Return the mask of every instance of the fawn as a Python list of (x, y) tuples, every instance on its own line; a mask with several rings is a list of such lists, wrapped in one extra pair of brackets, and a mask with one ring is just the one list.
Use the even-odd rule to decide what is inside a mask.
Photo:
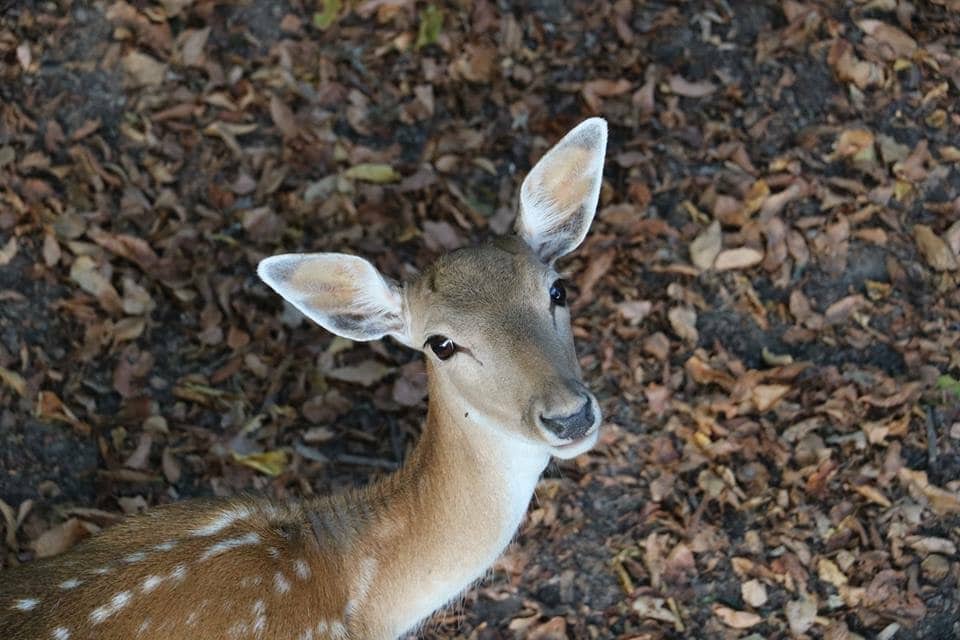
[(556, 259), (576, 248), (586, 235), (598, 204), (607, 134), (606, 121), (592, 117), (572, 130), (538, 162), (522, 183), (516, 233), (444, 255), (414, 279), (399, 286), (385, 278), (366, 259), (338, 253), (279, 255), (260, 262), (259, 277), (300, 311), (333, 333), (355, 340), (374, 340), (388, 335), (426, 355), (429, 397), (427, 418), (421, 439), (400, 470), (366, 487), (337, 495), (278, 504), (261, 498), (184, 502), (156, 508), (108, 529), (65, 554), (0, 572), (0, 637), (4, 640), (216, 639), (313, 640), (391, 640), (411, 630), (477, 580), (505, 549), (521, 523), (537, 482), (551, 456), (568, 459), (591, 449), (599, 438), (599, 404), (584, 385), (574, 347), (565, 290), (553, 265)]

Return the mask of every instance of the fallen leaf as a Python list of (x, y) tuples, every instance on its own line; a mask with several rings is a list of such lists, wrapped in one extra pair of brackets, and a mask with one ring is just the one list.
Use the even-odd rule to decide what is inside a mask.
[(759, 264), (763, 259), (763, 253), (755, 249), (748, 247), (740, 247), (740, 248), (724, 250), (719, 252), (714, 262), (714, 269), (718, 271), (745, 269)]
[(153, 86), (160, 85), (164, 80), (166, 74), (167, 66), (148, 55), (134, 50), (122, 58), (122, 65), (128, 81), (131, 86)]
[(922, 553), (927, 554), (936, 553), (951, 556), (957, 554), (957, 545), (951, 540), (946, 538), (929, 536), (917, 536), (908, 536), (903, 540), (908, 546)]
[(632, 608), (641, 618), (657, 620), (674, 624), (681, 622), (676, 614), (670, 609), (665, 598), (646, 596), (639, 596), (633, 601)]
[(288, 461), (286, 452), (282, 450), (273, 450), (259, 453), (243, 454), (232, 452), (233, 459), (237, 462), (273, 477), (279, 475), (286, 467)]
[(833, 561), (827, 558), (820, 558), (817, 565), (817, 569), (820, 580), (832, 585), (836, 588), (839, 589), (848, 583), (848, 578)]
[(809, 597), (801, 600), (788, 602), (785, 606), (785, 612), (790, 629), (793, 634), (798, 635), (803, 634), (812, 627), (816, 618), (817, 610), (816, 601)]
[(699, 334), (696, 327), (697, 318), (697, 314), (695, 310), (691, 308), (681, 307), (672, 307), (668, 313), (668, 319), (675, 333), (683, 340), (692, 345), (697, 343), (699, 338)]
[(430, 4), (420, 12), (418, 33), (414, 48), (419, 49), (426, 46), (434, 44), (438, 41), (443, 24), (443, 11), (434, 4)]
[(767, 602), (768, 598), (766, 587), (763, 583), (756, 579), (752, 579), (741, 584), (741, 594), (744, 601), (752, 607), (756, 608), (761, 607)]
[(676, 94), (681, 96), (695, 98), (701, 98), (710, 95), (718, 89), (713, 83), (706, 81), (691, 82), (678, 75), (672, 75), (668, 81), (668, 85), (671, 91)]
[(313, 14), (313, 25), (320, 30), (325, 30), (330, 27), (337, 18), (342, 8), (342, 0), (323, 0), (322, 10)]
[(26, 382), (22, 376), (16, 372), (0, 366), (0, 381), (14, 390), (19, 395), (22, 397), (26, 397)]
[(930, 267), (938, 271), (952, 271), (958, 268), (957, 257), (944, 239), (936, 235), (928, 225), (919, 224), (914, 226), (913, 232), (918, 248)]
[(703, 270), (707, 270), (713, 267), (716, 259), (722, 248), (722, 235), (719, 221), (715, 220), (691, 242), (689, 249), (691, 258), (694, 265)]
[(10, 263), (17, 254), (19, 249), (19, 248), (16, 236), (11, 236), (7, 242), (0, 251), (0, 266), (5, 266)]
[(714, 605), (713, 610), (714, 614), (726, 625), (735, 629), (747, 629), (757, 625), (763, 621), (762, 617), (754, 613), (736, 610), (720, 605)]
[(865, 19), (855, 22), (859, 28), (887, 47), (889, 51), (886, 57), (890, 60), (897, 58), (911, 58), (917, 49), (917, 42), (908, 34), (897, 27), (875, 19)]
[(762, 413), (771, 410), (791, 389), (789, 385), (765, 384), (761, 384), (751, 388), (751, 394), (753, 402), (758, 412)]
[(337, 380), (357, 384), (368, 387), (373, 385), (380, 380), (393, 371), (393, 369), (373, 359), (369, 359), (361, 362), (355, 365), (349, 365), (335, 368), (324, 372), (327, 377)]
[(399, 180), (401, 176), (390, 165), (378, 163), (361, 163), (351, 167), (344, 172), (344, 176), (351, 179), (375, 183), (384, 183), (393, 182)]
[(36, 555), (41, 558), (54, 556), (65, 552), (91, 533), (81, 520), (75, 518), (70, 518), (64, 522), (46, 531), (30, 544)]
[(207, 27), (200, 29), (186, 29), (178, 38), (180, 53), (179, 55), (181, 63), (187, 66), (202, 67), (206, 61), (204, 50), (211, 31), (211, 27)]
[(617, 309), (620, 316), (627, 321), (630, 326), (637, 326), (651, 313), (653, 305), (651, 301), (645, 300), (629, 300), (617, 304)]
[(616, 81), (604, 79), (597, 79), (591, 81), (585, 82), (582, 89), (582, 94), (585, 100), (592, 111), (596, 113), (600, 111), (603, 98), (618, 96), (630, 91), (632, 85), (627, 79), (620, 79)]

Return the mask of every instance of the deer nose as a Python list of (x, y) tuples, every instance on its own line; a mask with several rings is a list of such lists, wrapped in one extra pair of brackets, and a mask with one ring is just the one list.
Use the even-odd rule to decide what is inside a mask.
[(575, 439), (586, 435), (595, 422), (595, 414), (590, 397), (585, 397), (582, 406), (575, 413), (565, 416), (548, 417), (540, 414), (539, 418), (541, 426), (561, 439)]

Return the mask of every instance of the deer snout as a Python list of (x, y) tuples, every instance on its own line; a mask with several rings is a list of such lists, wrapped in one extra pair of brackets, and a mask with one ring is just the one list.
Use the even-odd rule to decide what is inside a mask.
[(566, 440), (572, 440), (585, 436), (596, 424), (596, 414), (594, 410), (592, 397), (581, 394), (582, 404), (574, 413), (567, 415), (557, 415), (547, 416), (542, 413), (538, 415), (540, 426), (557, 437)]

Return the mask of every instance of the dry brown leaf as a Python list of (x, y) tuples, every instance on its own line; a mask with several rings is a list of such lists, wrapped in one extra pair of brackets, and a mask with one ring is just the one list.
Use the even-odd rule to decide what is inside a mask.
[(708, 81), (701, 81), (691, 82), (678, 75), (674, 75), (669, 78), (668, 83), (671, 92), (681, 96), (693, 98), (701, 98), (713, 94), (717, 89), (716, 85)]
[(918, 48), (916, 40), (898, 27), (886, 23), (879, 20), (865, 19), (856, 22), (858, 27), (884, 45), (887, 59), (892, 60), (898, 58), (911, 58)]
[(299, 129), (292, 111), (275, 93), (270, 100), (270, 113), (274, 124), (278, 127), (285, 138), (294, 138), (299, 134)]
[(582, 94), (586, 103), (593, 112), (598, 113), (602, 107), (602, 98), (617, 96), (629, 92), (632, 86), (628, 80), (622, 79), (616, 81), (604, 79), (598, 79), (583, 83)]
[(727, 626), (736, 629), (747, 629), (757, 625), (763, 621), (762, 617), (754, 613), (736, 610), (720, 605), (715, 605), (713, 609), (714, 614)]
[(648, 300), (628, 300), (618, 304), (617, 309), (620, 316), (627, 321), (630, 326), (637, 326), (651, 313), (653, 306), (652, 302)]
[(703, 270), (707, 270), (713, 267), (715, 261), (722, 248), (722, 235), (719, 221), (714, 220), (711, 224), (698, 235), (691, 243), (689, 248), (691, 259), (694, 265)]
[(816, 619), (817, 609), (816, 601), (810, 597), (801, 600), (788, 602), (785, 606), (785, 612), (791, 632), (796, 635), (803, 634), (812, 627)]
[(0, 368), (0, 382), (13, 389), (16, 393), (22, 397), (26, 397), (26, 382), (20, 374), (14, 371), (1, 367)]
[(762, 582), (756, 579), (752, 579), (741, 584), (741, 594), (744, 601), (753, 608), (761, 607), (767, 602), (768, 598), (766, 587)]
[(848, 578), (833, 561), (827, 558), (820, 558), (817, 565), (817, 569), (820, 580), (832, 585), (836, 588), (839, 589), (848, 583)]
[(122, 64), (128, 84), (134, 87), (160, 85), (164, 80), (166, 73), (167, 67), (149, 55), (133, 50), (123, 57)]
[(916, 498), (921, 496), (927, 500), (931, 508), (939, 515), (946, 515), (960, 512), (960, 497), (957, 493), (948, 491), (929, 483), (926, 472), (917, 471), (904, 467), (898, 471), (898, 477)]
[(933, 553), (954, 556), (957, 552), (957, 545), (951, 540), (946, 538), (929, 536), (908, 536), (903, 540), (908, 546), (924, 554), (929, 554)]
[(180, 62), (187, 66), (191, 66), (202, 67), (206, 61), (204, 50), (211, 31), (211, 27), (207, 27), (200, 29), (186, 29), (178, 38), (179, 54)]
[(376, 360), (368, 359), (354, 365), (349, 365), (335, 368), (325, 372), (326, 376), (336, 380), (357, 384), (368, 387), (373, 385), (393, 371), (393, 368), (387, 366)]
[(840, 158), (852, 158), (856, 161), (871, 161), (875, 159), (876, 155), (874, 149), (874, 137), (873, 133), (865, 129), (850, 129), (842, 132), (835, 143), (834, 148), (835, 155)]
[(46, 531), (30, 544), (37, 556), (41, 558), (57, 555), (66, 551), (91, 533), (83, 522), (76, 518), (70, 519)]
[(791, 389), (790, 385), (768, 384), (761, 384), (751, 388), (751, 394), (752, 400), (758, 412), (762, 413), (771, 410)]
[(699, 338), (699, 334), (696, 327), (697, 319), (697, 314), (694, 309), (685, 307), (673, 307), (668, 312), (668, 319), (675, 333), (688, 344), (693, 345), (697, 343)]
[(633, 610), (642, 618), (657, 620), (670, 623), (675, 625), (680, 623), (680, 619), (669, 607), (667, 602), (664, 598), (649, 596), (639, 596), (634, 601), (632, 605)]
[(0, 251), (0, 267), (8, 265), (18, 253), (19, 247), (16, 236), (11, 236), (7, 242)]
[(918, 248), (930, 267), (938, 271), (952, 271), (958, 268), (957, 257), (944, 239), (936, 235), (928, 225), (919, 224), (914, 226), (914, 235)]
[(721, 250), (714, 261), (714, 269), (719, 271), (745, 269), (756, 265), (763, 261), (764, 254), (758, 250), (748, 247), (742, 247), (734, 249)]

